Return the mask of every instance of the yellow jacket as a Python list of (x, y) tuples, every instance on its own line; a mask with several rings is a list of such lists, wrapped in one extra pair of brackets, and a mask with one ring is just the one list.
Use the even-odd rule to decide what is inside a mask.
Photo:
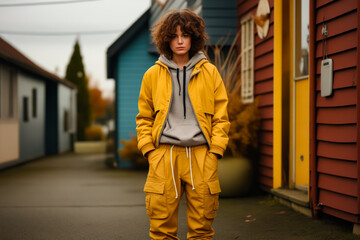
[[(209, 146), (209, 152), (222, 156), (228, 143), (228, 132), (230, 127), (230, 123), (228, 119), (227, 108), (228, 99), (226, 90), (220, 75), (215, 66), (209, 63), (205, 58), (196, 64), (193, 70), (189, 84), (188, 91), (190, 98), (197, 120)], [(143, 78), (138, 103), (139, 112), (136, 117), (138, 146), (143, 155), (154, 149), (159, 145), (159, 141), (169, 109), (172, 98), (172, 82), (168, 67), (158, 60), (155, 65), (148, 69)]]

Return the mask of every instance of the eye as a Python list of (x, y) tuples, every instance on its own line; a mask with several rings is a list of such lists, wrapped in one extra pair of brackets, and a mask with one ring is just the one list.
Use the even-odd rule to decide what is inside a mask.
[(171, 40), (172, 39), (176, 38), (176, 35), (170, 35)]
[(188, 38), (186, 37), (190, 37), (190, 35), (188, 34), (183, 34), (183, 37)]

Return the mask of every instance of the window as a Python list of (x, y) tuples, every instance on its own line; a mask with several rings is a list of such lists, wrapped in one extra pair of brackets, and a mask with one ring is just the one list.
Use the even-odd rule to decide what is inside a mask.
[(8, 67), (4, 65), (0, 65), (0, 119), (2, 120), (6, 120), (15, 118), (15, 103), (16, 105), (15, 98), (15, 74), (14, 70), (13, 70)]
[(32, 114), (33, 118), (36, 118), (37, 116), (37, 89), (33, 88), (35, 89), (32, 89)]
[(28, 97), (23, 97), (23, 120), (24, 122), (28, 122), (29, 120), (29, 108), (28, 103), (29, 105)]
[(253, 19), (251, 15), (245, 17), (241, 21), (241, 52), (242, 56), (241, 65), (241, 79), (242, 83), (241, 88), (241, 96), (243, 103), (249, 103), (253, 102), (254, 98), (253, 90), (254, 82), (254, 23)]
[(70, 128), (70, 115), (68, 110), (64, 110), (63, 121), (63, 128), (64, 132), (68, 132)]
[(68, 121), (69, 126), (68, 131), (74, 133), (76, 130), (76, 96), (76, 92), (75, 90), (71, 90), (70, 99), (70, 110), (68, 111), (69, 113), (69, 123)]
[(295, 67), (294, 65), (295, 71), (295, 78), (303, 78), (308, 76), (309, 68), (309, 9), (309, 0), (294, 0), (295, 4), (295, 19), (294, 23), (295, 25), (294, 30), (294, 34), (295, 46), (294, 53), (295, 61), (294, 59)]

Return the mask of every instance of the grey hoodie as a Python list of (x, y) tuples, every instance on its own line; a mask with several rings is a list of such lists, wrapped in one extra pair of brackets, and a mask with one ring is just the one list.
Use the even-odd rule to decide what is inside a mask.
[(158, 59), (167, 66), (170, 72), (172, 81), (172, 101), (170, 104), (169, 112), (165, 121), (165, 125), (160, 138), (160, 143), (165, 144), (170, 144), (180, 146), (195, 146), (205, 144), (207, 143), (205, 136), (204, 136), (195, 116), (192, 104), (187, 90), (194, 66), (201, 60), (206, 58), (203, 52), (199, 52), (194, 55), (184, 67), (183, 69), (179, 69), (179, 66), (172, 60), (167, 59), (165, 56), (161, 55)]

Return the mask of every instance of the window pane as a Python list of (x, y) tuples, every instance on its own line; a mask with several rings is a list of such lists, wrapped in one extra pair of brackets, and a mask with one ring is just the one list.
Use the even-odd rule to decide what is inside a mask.
[(1, 97), (0, 103), (1, 119), (10, 119), (14, 117), (14, 91), (15, 77), (15, 73), (7, 67), (3, 65), (2, 64), (0, 71), (0, 99)]
[(29, 113), (28, 109), (29, 111), (28, 102), (28, 97), (23, 97), (23, 120), (24, 122), (28, 122), (29, 120)]
[(15, 74), (13, 70), (10, 70), (9, 73), (9, 90), (8, 88), (9, 93), (9, 97), (8, 112), (8, 118), (13, 118), (14, 116), (14, 88)]
[(242, 56), (241, 65), (241, 98), (244, 103), (248, 103), (253, 101), (253, 63), (254, 59), (253, 54), (253, 40), (254, 36), (253, 31), (254, 25), (252, 17), (250, 15), (246, 17), (241, 21), (241, 52)]
[(3, 80), (2, 71), (3, 67), (0, 63), (0, 120), (2, 117), (2, 109), (3, 109), (2, 105), (4, 101), (4, 97), (2, 91), (2, 78)]
[(295, 0), (295, 77), (300, 77), (308, 75), (308, 66), (309, 44), (309, 0)]
[(69, 125), (70, 121), (69, 116), (70, 118), (69, 113), (69, 111), (68, 110), (64, 110), (63, 121), (63, 128), (64, 132), (68, 132), (69, 130)]
[(33, 118), (36, 118), (37, 116), (37, 91), (38, 90), (34, 89), (32, 91), (32, 112)]

